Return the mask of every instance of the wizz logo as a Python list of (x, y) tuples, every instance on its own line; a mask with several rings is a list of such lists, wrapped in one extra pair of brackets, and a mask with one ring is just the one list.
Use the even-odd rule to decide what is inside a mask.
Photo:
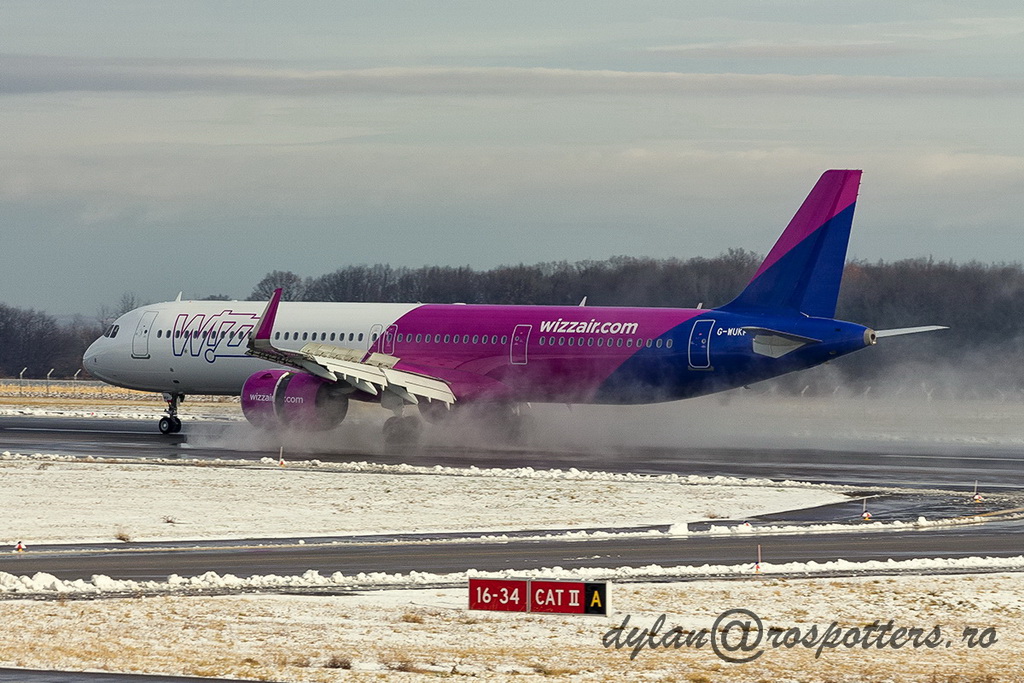
[(226, 310), (216, 314), (179, 314), (174, 322), (172, 342), (172, 349), (175, 356), (190, 355), (194, 357), (202, 356), (207, 362), (213, 363), (217, 357), (244, 355), (244, 351), (248, 338), (258, 319), (257, 314), (245, 313), (236, 313), (231, 310)]

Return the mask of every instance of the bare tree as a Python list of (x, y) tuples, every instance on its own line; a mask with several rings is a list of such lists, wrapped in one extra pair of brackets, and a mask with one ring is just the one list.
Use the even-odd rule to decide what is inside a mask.
[(275, 270), (268, 274), (258, 283), (247, 300), (268, 300), (277, 288), (283, 289), (282, 295), (284, 300), (295, 301), (304, 300), (306, 288), (305, 284), (299, 276), (290, 271), (279, 271)]
[(117, 317), (137, 308), (141, 305), (135, 292), (124, 292), (121, 297), (115, 310), (114, 317)]

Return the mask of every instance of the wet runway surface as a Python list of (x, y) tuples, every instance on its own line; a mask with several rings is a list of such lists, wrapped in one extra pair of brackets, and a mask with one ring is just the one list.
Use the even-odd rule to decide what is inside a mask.
[[(603, 451), (598, 448), (584, 450), (568, 448), (539, 450), (526, 447), (492, 449), (424, 446), (414, 451), (387, 453), (377, 450), (287, 451), (288, 459), (317, 459), (327, 462), (369, 461), (390, 464), (430, 466), (560, 469), (753, 478), (839, 484), (848, 486), (932, 488), (970, 492), (976, 480), (983, 491), (1024, 491), (1024, 453), (1014, 449), (984, 444), (886, 445), (867, 444), (846, 449), (792, 448), (641, 447)], [(197, 445), (214, 441), (233, 425), (215, 422), (187, 422), (181, 435), (160, 435), (150, 421), (71, 418), (0, 417), (0, 443), (4, 449), (26, 453), (36, 452), (114, 458), (257, 459), (278, 456), (277, 443), (266, 443), (266, 450), (214, 448)]]

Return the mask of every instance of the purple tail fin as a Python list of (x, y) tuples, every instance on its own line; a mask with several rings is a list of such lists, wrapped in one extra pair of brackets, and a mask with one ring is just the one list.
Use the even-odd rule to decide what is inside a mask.
[(721, 309), (736, 311), (763, 311), (803, 313), (815, 317), (834, 317), (844, 265), (851, 226), (862, 170), (829, 170), (823, 174), (742, 293)]

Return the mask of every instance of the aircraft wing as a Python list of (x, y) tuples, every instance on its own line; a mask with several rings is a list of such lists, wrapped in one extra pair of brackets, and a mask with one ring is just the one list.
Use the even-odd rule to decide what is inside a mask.
[(276, 289), (248, 342), (248, 355), (304, 371), (331, 382), (345, 382), (360, 390), (375, 396), (389, 390), (408, 403), (415, 404), (422, 398), (452, 404), (457, 400), (447, 382), (431, 376), (395, 369), (399, 358), (385, 354), (371, 353), (366, 359), (363, 351), (317, 343), (306, 344), (298, 351), (276, 348), (270, 337), (281, 296), (281, 289)]

